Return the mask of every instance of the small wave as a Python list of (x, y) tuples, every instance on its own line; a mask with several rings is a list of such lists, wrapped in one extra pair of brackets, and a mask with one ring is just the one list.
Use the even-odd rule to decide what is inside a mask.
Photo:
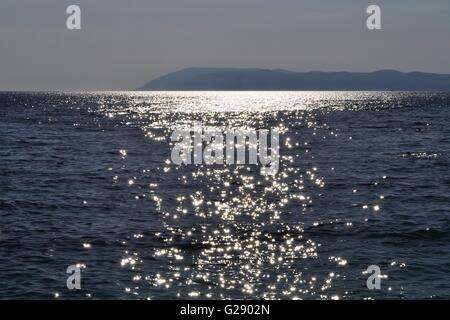
[(408, 158), (425, 159), (432, 159), (437, 158), (442, 155), (440, 153), (428, 152), (405, 152), (407, 153), (403, 153), (402, 156), (404, 158)]

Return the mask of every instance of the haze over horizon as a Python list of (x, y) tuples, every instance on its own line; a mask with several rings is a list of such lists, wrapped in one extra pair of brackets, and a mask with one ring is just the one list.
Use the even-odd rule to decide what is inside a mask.
[[(450, 75), (450, 22), (450, 2), (446, 0), (433, 0), (426, 2), (415, 0), (398, 0), (394, 2), (385, 0), (368, 1), (348, 0), (338, 1), (326, 0), (319, 2), (312, 0), (281, 0), (275, 3), (267, 0), (184, 0), (131, 0), (126, 4), (119, 0), (73, 1), (42, 0), (38, 3), (31, 0), (3, 0), (0, 4), (0, 91), (11, 90), (124, 90), (136, 88), (159, 76), (189, 67), (222, 67), (280, 69), (303, 72), (314, 71), (335, 71), (368, 72), (385, 69), (391, 69), (406, 72), (418, 71)], [(378, 4), (382, 9), (382, 31), (370, 31), (365, 28), (366, 9), (369, 4)], [(70, 31), (65, 28), (66, 8), (72, 4), (80, 5), (82, 12), (82, 30)]]

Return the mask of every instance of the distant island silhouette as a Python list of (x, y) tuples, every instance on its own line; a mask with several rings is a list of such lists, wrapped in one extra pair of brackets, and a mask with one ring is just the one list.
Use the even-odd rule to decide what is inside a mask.
[(410, 72), (406, 73), (393, 70), (382, 70), (368, 73), (346, 72), (321, 72), (317, 71), (307, 72), (296, 72), (280, 69), (250, 69), (228, 68), (203, 68), (195, 67), (181, 70), (158, 78), (149, 82), (136, 90), (157, 91), (166, 91), (184, 90), (189, 91), (200, 90), (221, 90), (225, 91), (230, 90), (242, 91), (259, 90), (310, 90), (377, 91), (450, 91), (450, 75), (419, 72)]

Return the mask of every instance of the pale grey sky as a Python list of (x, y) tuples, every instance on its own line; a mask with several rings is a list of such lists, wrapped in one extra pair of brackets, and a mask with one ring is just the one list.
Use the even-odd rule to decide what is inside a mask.
[[(138, 87), (157, 76), (190, 66), (280, 68), (298, 71), (323, 70), (371, 71), (379, 69), (395, 69), (405, 71), (424, 71), (450, 74), (450, 0), (276, 0), (77, 0), (0, 0), (0, 90), (124, 90)], [(382, 31), (370, 31), (366, 29), (366, 7), (371, 4), (380, 5), (382, 10)], [(72, 4), (80, 5), (82, 12), (82, 31), (70, 31), (66, 29), (66, 7)]]

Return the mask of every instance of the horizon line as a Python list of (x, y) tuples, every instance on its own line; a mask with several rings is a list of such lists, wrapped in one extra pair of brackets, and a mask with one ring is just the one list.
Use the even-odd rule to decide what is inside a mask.
[[(403, 74), (428, 74), (442, 76), (450, 76), (450, 73), (440, 73), (428, 71), (404, 71), (397, 69), (377, 69), (370, 71), (349, 71), (345, 70), (335, 71), (323, 71), (319, 70), (301, 71), (297, 71), (281, 68), (270, 68), (248, 67), (202, 67), (195, 66), (191, 67), (185, 67), (157, 76), (143, 84), (145, 85), (150, 82), (171, 74), (191, 69), (218, 69), (251, 70), (284, 71), (295, 73), (342, 73), (365, 74), (371, 74), (379, 72), (395, 72)], [(137, 87), (125, 89), (68, 89), (70, 88), (59, 89), (0, 89), (0, 93), (11, 92), (72, 92), (76, 93), (81, 92), (127, 92), (132, 91), (136, 92), (143, 91), (203, 91), (201, 90), (139, 90), (143, 87), (141, 85)], [(335, 90), (202, 90), (205, 91), (337, 91)], [(336, 90), (339, 91), (377, 91), (381, 92), (386, 91), (400, 91), (398, 90)], [(425, 92), (428, 90), (399, 90), (402, 91), (409, 91), (416, 92), (421, 91)]]

